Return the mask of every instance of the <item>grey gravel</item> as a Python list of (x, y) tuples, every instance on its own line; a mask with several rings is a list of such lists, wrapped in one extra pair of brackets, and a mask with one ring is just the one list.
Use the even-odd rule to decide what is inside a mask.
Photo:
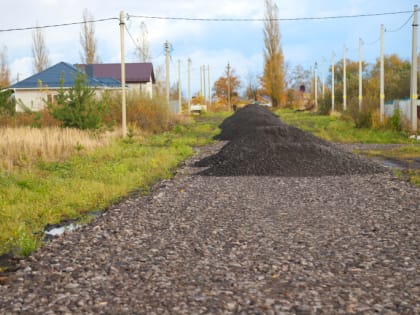
[(219, 150), (224, 142), (200, 150), (200, 152), (180, 169), (174, 179), (160, 182), (148, 196), (133, 196), (114, 206), (85, 226), (52, 240), (20, 264), (20, 268), (0, 289), (0, 314), (420, 314), (420, 189), (396, 179), (390, 173), (313, 177), (269, 177), (261, 176), (213, 177), (196, 175), (202, 168), (192, 167), (196, 161)]

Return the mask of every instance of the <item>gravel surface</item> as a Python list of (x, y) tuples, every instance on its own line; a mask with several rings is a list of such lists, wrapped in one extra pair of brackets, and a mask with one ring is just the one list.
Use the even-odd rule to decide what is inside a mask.
[(346, 151), (342, 150), (330, 143), (292, 126), (286, 124), (266, 108), (255, 104), (251, 104), (246, 106), (227, 119), (220, 125), (221, 131), (217, 138), (230, 140), (219, 152), (196, 163), (196, 166), (209, 166), (209, 168), (201, 172), (200, 175), (221, 176), (291, 176), (295, 177), (326, 176), (353, 174), (368, 174), (386, 172), (386, 168), (378, 164)]
[(385, 174), (312, 177), (215, 177), (194, 175), (199, 169), (191, 166), (204, 155), (216, 152), (224, 142), (201, 150), (198, 155), (181, 168), (174, 179), (158, 183), (150, 196), (134, 196), (114, 206), (86, 226), (53, 240), (20, 264), (20, 268), (0, 289), (0, 314), (372, 314), (420, 314), (420, 254), (419, 189)]
[[(20, 262), (18, 270), (0, 283), (0, 314), (420, 314), (420, 189), (394, 178), (390, 173), (307, 134), (276, 123), (261, 128), (258, 124), (263, 120), (275, 121), (263, 110), (250, 126), (253, 134), (241, 128), (241, 146), (231, 146), (235, 139), (199, 149), (196, 155), (181, 167), (174, 179), (159, 182), (148, 196), (133, 196), (111, 207), (87, 225), (52, 240), (27, 259)], [(272, 162), (280, 160), (269, 156), (280, 147), (293, 158), (282, 157), (291, 169), (306, 168), (305, 174), (283, 173), (279, 176), (201, 176), (207, 170), (196, 165), (214, 167), (215, 162), (234, 160), (235, 154), (244, 156), (262, 143), (273, 149), (259, 155), (261, 163), (273, 171), (286, 168)], [(333, 176), (324, 170), (319, 175), (311, 168), (297, 160), (308, 156), (335, 169), (350, 165), (344, 176)], [(232, 125), (236, 118), (232, 117), (225, 125)], [(218, 153), (227, 149), (232, 150), (223, 156)], [(258, 161), (248, 159), (248, 166)], [(264, 175), (260, 167), (255, 174)]]

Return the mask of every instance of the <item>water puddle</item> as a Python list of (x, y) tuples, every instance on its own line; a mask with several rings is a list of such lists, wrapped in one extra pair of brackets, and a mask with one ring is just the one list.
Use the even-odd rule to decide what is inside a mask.
[(51, 227), (50, 229), (46, 229), (44, 233), (47, 235), (52, 236), (58, 236), (63, 234), (64, 232), (69, 231), (73, 231), (79, 228), (82, 225), (72, 223), (71, 224), (57, 227)]

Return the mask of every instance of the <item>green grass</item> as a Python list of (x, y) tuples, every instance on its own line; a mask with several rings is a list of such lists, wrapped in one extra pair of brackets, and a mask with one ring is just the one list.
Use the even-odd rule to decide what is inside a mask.
[(171, 132), (150, 136), (140, 141), (135, 139), (115, 140), (110, 145), (96, 150), (88, 154), (74, 156), (63, 162), (47, 163), (43, 161), (30, 169), (23, 169), (9, 175), (0, 169), (0, 254), (10, 252), (16, 254), (27, 255), (42, 244), (43, 230), (46, 225), (69, 219), (81, 219), (89, 212), (103, 209), (134, 191), (147, 192), (151, 185), (161, 179), (170, 178), (180, 162), (193, 154), (192, 147), (208, 144), (218, 131), (217, 125), (223, 120), (223, 116), (209, 115), (192, 124), (176, 126)]
[(332, 142), (347, 143), (377, 143), (381, 144), (394, 143), (411, 143), (414, 141), (409, 139), (407, 134), (403, 132), (398, 132), (385, 129), (378, 129), (356, 128), (355, 129), (353, 121), (344, 119), (337, 116), (327, 116), (306, 112), (298, 112), (288, 109), (282, 109), (275, 112), (285, 122), (312, 133), (319, 137)]

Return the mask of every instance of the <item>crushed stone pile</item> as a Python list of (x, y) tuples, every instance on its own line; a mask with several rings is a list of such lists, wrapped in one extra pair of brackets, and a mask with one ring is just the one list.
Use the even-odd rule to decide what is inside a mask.
[(298, 177), (332, 176), (381, 173), (386, 172), (386, 168), (376, 163), (346, 151), (341, 150), (330, 143), (292, 126), (287, 125), (267, 109), (259, 105), (248, 105), (226, 120), (219, 126), (222, 130), (217, 139), (230, 140), (218, 153), (198, 161), (195, 165), (199, 167), (209, 167), (198, 174), (213, 176), (275, 176)]

